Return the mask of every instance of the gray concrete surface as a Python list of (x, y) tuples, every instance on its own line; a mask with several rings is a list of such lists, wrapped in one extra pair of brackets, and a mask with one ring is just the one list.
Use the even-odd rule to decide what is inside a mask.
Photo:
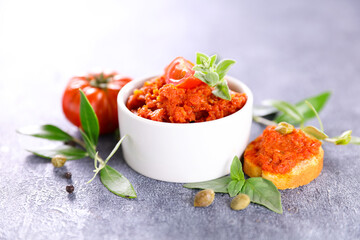
[[(196, 51), (218, 54), (222, 57), (235, 58), (237, 62), (230, 74), (244, 81), (253, 91), (256, 103), (269, 98), (281, 99), (294, 102), (325, 90), (331, 90), (333, 94), (328, 104), (321, 114), (328, 135), (336, 135), (344, 130), (352, 129), (354, 134), (360, 136), (360, 3), (356, 1), (195, 1), (178, 2), (162, 1), (115, 1), (89, 2), (61, 1), (56, 3), (48, 1), (0, 1), (0, 107), (1, 111), (0, 144), (0, 239), (360, 239), (360, 195), (359, 190), (360, 146), (335, 146), (324, 144), (325, 155), (323, 171), (319, 177), (308, 185), (292, 190), (281, 191), (284, 214), (279, 215), (253, 203), (244, 211), (236, 212), (229, 209), (230, 197), (224, 194), (217, 194), (214, 204), (210, 208), (198, 209), (191, 206), (196, 191), (183, 188), (181, 184), (161, 182), (140, 175), (129, 168), (123, 160), (121, 152), (116, 154), (110, 165), (124, 174), (133, 184), (138, 194), (136, 200), (126, 200), (112, 194), (96, 179), (90, 184), (85, 184), (92, 176), (93, 164), (90, 158), (68, 162), (65, 169), (54, 170), (53, 166), (46, 160), (31, 155), (23, 148), (44, 145), (48, 142), (16, 135), (15, 129), (25, 125), (52, 123), (74, 134), (79, 133), (65, 118), (61, 109), (61, 95), (69, 77), (80, 71), (89, 71), (96, 67), (115, 69), (130, 76), (137, 77), (158, 72), (173, 58), (180, 55), (193, 59)], [(101, 137), (99, 149), (106, 156), (116, 142), (113, 135)], [(64, 189), (69, 182), (61, 176), (66, 169), (72, 172), (75, 194), (69, 196)], [(252, 130), (252, 139), (261, 133), (262, 128), (254, 123)]]

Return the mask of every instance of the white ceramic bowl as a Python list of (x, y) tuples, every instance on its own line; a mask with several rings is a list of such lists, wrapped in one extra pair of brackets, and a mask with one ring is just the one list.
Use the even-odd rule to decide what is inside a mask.
[(172, 123), (158, 122), (140, 117), (131, 112), (126, 106), (126, 102), (129, 96), (133, 93), (134, 89), (142, 87), (145, 81), (153, 78), (153, 76), (132, 81), (123, 87), (119, 93), (118, 98), (118, 108), (120, 132), (121, 137), (125, 135), (129, 136), (122, 142), (122, 148), (124, 157), (129, 166), (139, 173), (151, 178), (171, 182), (179, 182), (183, 183), (203, 181), (214, 179), (229, 174), (231, 162), (235, 155), (240, 156), (247, 145), (250, 133), (252, 119), (253, 97), (251, 90), (244, 84), (237, 80), (231, 77), (227, 77), (228, 82), (230, 89), (239, 92), (245, 92), (248, 97), (247, 101), (243, 108), (235, 113), (220, 119), (206, 122), (196, 123)]

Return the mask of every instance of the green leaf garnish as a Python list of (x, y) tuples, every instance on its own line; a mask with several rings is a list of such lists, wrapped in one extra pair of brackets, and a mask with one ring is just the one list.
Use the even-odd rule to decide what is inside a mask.
[(211, 189), (215, 192), (222, 193), (228, 193), (228, 188), (227, 190), (228, 185), (232, 180), (230, 176), (227, 176), (208, 181), (193, 183), (188, 183), (183, 185), (183, 187), (191, 189)]
[(255, 177), (247, 179), (241, 191), (243, 193), (249, 196), (252, 203), (253, 202), (259, 204), (277, 213), (282, 214), (283, 212), (281, 201), (281, 197), (280, 193), (274, 184), (270, 181), (266, 179), (259, 177)]
[(217, 64), (215, 72), (216, 71), (218, 73), (219, 77), (219, 79), (223, 79), (226, 75), (232, 65), (236, 63), (234, 60), (231, 60), (225, 59), (221, 61)]
[(79, 128), (83, 141), (68, 134), (57, 127), (52, 125), (46, 125), (21, 128), (17, 130), (18, 133), (51, 140), (55, 140), (67, 142), (72, 142), (80, 146), (86, 150), (64, 145), (59, 147), (46, 148), (33, 150), (29, 149), (28, 151), (38, 156), (50, 159), (59, 154), (64, 156), (69, 160), (78, 159), (86, 157), (90, 157), (94, 159), (94, 177), (87, 183), (90, 183), (100, 171), (100, 178), (105, 187), (115, 194), (127, 198), (136, 198), (136, 193), (130, 182), (122, 175), (114, 169), (106, 164), (119, 148), (126, 135), (118, 142), (105, 161), (101, 158), (96, 150), (99, 134), (99, 125), (97, 117), (91, 105), (82, 90), (80, 88), (80, 118), (82, 129)]
[(304, 123), (304, 119), (303, 115), (299, 112), (295, 106), (291, 104), (284, 101), (274, 100), (266, 100), (268, 101), (264, 101), (265, 106), (266, 105), (269, 105), (274, 107), (285, 114), (290, 117), (297, 122), (299, 122), (302, 124)]
[[(304, 119), (304, 121), (307, 121), (315, 117), (316, 115), (308, 106), (306, 103), (307, 100), (313, 106), (316, 111), (316, 112), (320, 112), (323, 108), (331, 95), (331, 92), (327, 91), (323, 92), (318, 95), (305, 99), (295, 104), (295, 106), (299, 113), (301, 113)], [(294, 125), (300, 124), (300, 122), (295, 121), (292, 118), (285, 114), (281, 114), (274, 120), (277, 122), (287, 122)]]
[(94, 165), (95, 169), (93, 170), (94, 174), (94, 176), (86, 183), (89, 183), (93, 181), (93, 180), (100, 171), (105, 167), (107, 163), (110, 159), (116, 152), (120, 146), (122, 142), (127, 136), (128, 135), (124, 135), (118, 142), (115, 146), (111, 153), (109, 155), (106, 159), (105, 162), (102, 158), (98, 156), (98, 151), (94, 156)]
[[(306, 102), (308, 102), (315, 108), (316, 112), (320, 112), (325, 105), (332, 93), (328, 91), (327, 92), (323, 92), (315, 96), (307, 98), (299, 102), (294, 105), (297, 110), (303, 117), (304, 122), (305, 122), (317, 116), (314, 111), (310, 109)], [(290, 116), (286, 113), (279, 113), (279, 110), (270, 105), (264, 105), (254, 107), (253, 113), (254, 117), (262, 117), (277, 113), (277, 117), (273, 120), (277, 123), (283, 122), (287, 122), (293, 125), (301, 124), (301, 121), (297, 120), (292, 116)]]
[(221, 61), (216, 65), (217, 54), (210, 57), (205, 54), (201, 53), (196, 53), (196, 65), (192, 68), (195, 72), (194, 76), (205, 83), (212, 87), (214, 87), (213, 94), (218, 97), (227, 100), (231, 100), (230, 90), (229, 89), (226, 80), (224, 79), (231, 66), (235, 63), (235, 61), (226, 59)]
[(207, 189), (212, 189), (214, 192), (227, 193), (232, 197), (236, 196), (237, 194), (242, 193), (247, 194), (250, 198), (251, 202), (256, 203), (262, 205), (275, 212), (282, 214), (281, 196), (280, 193), (274, 184), (270, 181), (259, 177), (253, 178), (244, 179), (244, 175), (239, 157), (235, 156), (232, 162), (230, 172), (230, 176), (226, 176), (221, 178), (203, 182), (183, 184), (184, 188)]
[(17, 129), (17, 133), (18, 133), (35, 137), (58, 141), (69, 141), (73, 140), (73, 137), (56, 126), (47, 124), (47, 125), (34, 126), (30, 126), (24, 127)]
[(94, 145), (94, 144), (90, 139), (88, 135), (81, 129), (79, 129), (80, 132), (84, 141), (85, 145), (85, 147), (87, 151), (88, 152), (90, 157), (93, 158), (95, 157), (96, 149), (96, 145)]
[(97, 145), (99, 133), (99, 125), (97, 117), (94, 110), (85, 95), (83, 91), (80, 88), (80, 97), (81, 95), (80, 102), (80, 115), (81, 125), (84, 131), (93, 145)]
[(222, 81), (224, 82), (218, 83), (215, 87), (215, 88), (212, 92), (214, 95), (220, 98), (231, 101), (231, 97), (228, 86), (226, 81)]
[(100, 177), (101, 181), (106, 188), (113, 193), (119, 196), (127, 198), (134, 198), (138, 197), (132, 185), (127, 178), (111, 167), (107, 165), (105, 167), (101, 169), (100, 173)]
[(350, 143), (351, 143), (351, 136), (352, 132), (353, 131), (349, 130), (344, 132), (339, 136), (325, 139), (325, 141), (333, 143), (336, 145), (346, 145)]
[(234, 180), (238, 181), (240, 180), (244, 180), (244, 174), (242, 169), (242, 165), (238, 157), (236, 155), (233, 159), (230, 170), (230, 177)]
[(228, 192), (230, 196), (230, 197), (234, 197), (235, 196), (240, 192), (242, 188), (245, 183), (245, 182), (244, 178), (243, 180), (232, 180), (228, 185)]
[(57, 155), (62, 155), (66, 157), (68, 161), (69, 160), (81, 159), (86, 157), (89, 156), (88, 153), (81, 149), (69, 146), (61, 145), (62, 146), (48, 148), (34, 149), (28, 149), (26, 150), (40, 157), (50, 159), (56, 156)]
[(314, 137), (319, 140), (323, 140), (328, 138), (328, 136), (322, 131), (313, 126), (307, 126), (302, 129), (305, 133), (306, 133)]

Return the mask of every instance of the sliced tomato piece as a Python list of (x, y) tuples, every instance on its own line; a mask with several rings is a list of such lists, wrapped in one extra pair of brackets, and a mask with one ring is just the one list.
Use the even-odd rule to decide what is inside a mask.
[(165, 69), (165, 80), (167, 84), (171, 83), (180, 88), (193, 88), (203, 83), (203, 82), (195, 77), (194, 76), (195, 71), (193, 70), (192, 69), (194, 65), (193, 63), (186, 59), (182, 57), (176, 57)]

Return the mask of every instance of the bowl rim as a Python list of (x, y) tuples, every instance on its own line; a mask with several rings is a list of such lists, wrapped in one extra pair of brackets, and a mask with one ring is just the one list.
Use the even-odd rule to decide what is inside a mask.
[(226, 78), (230, 84), (237, 85), (237, 87), (241, 88), (243, 93), (247, 94), (247, 100), (245, 104), (241, 109), (234, 113), (224, 117), (217, 119), (209, 121), (204, 122), (186, 123), (175, 123), (154, 121), (154, 120), (144, 118), (137, 115), (132, 112), (127, 108), (125, 103), (130, 95), (136, 88), (139, 83), (143, 83), (148, 80), (152, 79), (156, 77), (161, 76), (161, 74), (156, 74), (154, 75), (148, 76), (135, 79), (125, 85), (119, 92), (117, 97), (118, 113), (122, 112), (135, 121), (138, 121), (142, 123), (158, 127), (171, 127), (172, 126), (177, 128), (182, 127), (190, 128), (190, 126), (194, 127), (205, 126), (209, 125), (220, 124), (233, 118), (243, 114), (248, 107), (252, 108), (253, 99), (253, 95), (251, 90), (247, 85), (236, 78), (227, 75)]

